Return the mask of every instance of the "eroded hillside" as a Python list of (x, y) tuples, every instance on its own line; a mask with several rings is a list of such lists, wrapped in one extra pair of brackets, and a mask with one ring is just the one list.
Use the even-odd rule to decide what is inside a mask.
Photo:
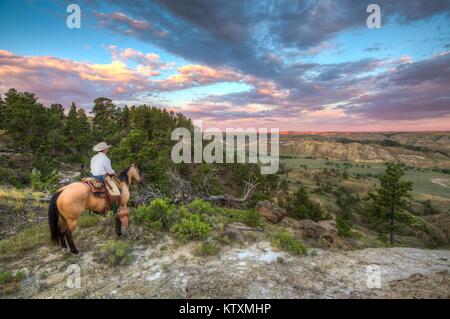
[(450, 159), (449, 155), (450, 147), (450, 133), (337, 133), (318, 133), (316, 134), (292, 134), (282, 135), (281, 144), (281, 153), (286, 154), (325, 159), (354, 162), (381, 163), (392, 161), (399, 161), (409, 166), (418, 167), (439, 168), (450, 169)]

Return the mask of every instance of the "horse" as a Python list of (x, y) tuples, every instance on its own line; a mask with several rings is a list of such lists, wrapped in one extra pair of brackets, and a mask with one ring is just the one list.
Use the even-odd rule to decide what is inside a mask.
[[(60, 244), (63, 249), (67, 249), (66, 240), (71, 252), (75, 255), (79, 253), (73, 241), (72, 233), (76, 230), (79, 217), (83, 211), (87, 209), (96, 212), (104, 211), (106, 204), (106, 199), (92, 196), (92, 191), (89, 186), (82, 182), (74, 182), (57, 190), (53, 195), (49, 203), (48, 216), (52, 244)], [(133, 181), (139, 183), (141, 179), (138, 168), (133, 164), (122, 172), (119, 176), (121, 192), (119, 203), (119, 209), (125, 209), (130, 196), (130, 186)], [(115, 217), (116, 232), (118, 236), (121, 236), (121, 222), (117, 213)]]

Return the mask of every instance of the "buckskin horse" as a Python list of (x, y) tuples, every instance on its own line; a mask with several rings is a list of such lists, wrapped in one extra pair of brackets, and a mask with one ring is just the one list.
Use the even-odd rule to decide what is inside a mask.
[[(62, 248), (67, 249), (66, 240), (73, 254), (78, 254), (78, 250), (74, 244), (72, 234), (76, 230), (79, 217), (83, 211), (87, 209), (96, 212), (100, 212), (104, 211), (107, 204), (106, 199), (93, 196), (91, 188), (83, 182), (75, 182), (61, 188), (53, 195), (50, 201), (48, 212), (48, 217), (52, 243), (56, 244), (60, 244)], [(133, 180), (137, 183), (141, 181), (138, 168), (133, 164), (119, 175), (121, 193), (119, 201), (119, 212), (122, 210), (127, 210), (126, 206), (130, 196), (130, 187)], [(115, 219), (117, 235), (121, 236), (121, 221), (117, 213)]]

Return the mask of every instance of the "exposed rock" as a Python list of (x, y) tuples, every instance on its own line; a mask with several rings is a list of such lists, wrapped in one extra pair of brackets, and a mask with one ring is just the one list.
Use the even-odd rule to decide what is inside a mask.
[[(438, 237), (442, 241), (448, 243), (450, 240), (450, 212), (435, 214), (421, 217), (426, 221), (427, 230), (430, 234), (430, 235), (434, 237)], [(430, 227), (430, 224), (435, 226), (436, 228)], [(435, 231), (437, 227), (441, 231)]]
[[(14, 298), (192, 298), (404, 298), (449, 298), (450, 294), (449, 286), (450, 252), (446, 250), (439, 250), (403, 248), (374, 248), (344, 252), (318, 249), (315, 256), (299, 256), (272, 249), (270, 242), (264, 241), (240, 247), (228, 246), (217, 256), (206, 258), (185, 254), (186, 246), (169, 247), (161, 252), (160, 246), (150, 245), (134, 246), (135, 261), (129, 265), (112, 269), (89, 258), (81, 257), (73, 257), (82, 270), (81, 285), (80, 289), (67, 289), (67, 267), (57, 267), (51, 266), (65, 257), (57, 252), (51, 256), (57, 258), (45, 266), (42, 261), (49, 256), (50, 249), (41, 249), (29, 252), (19, 263), (30, 269), (29, 276), (23, 281), (19, 290), (9, 297)], [(368, 285), (368, 270), (370, 266), (380, 275), (380, 286), (375, 288)], [(48, 276), (44, 279), (40, 278), (44, 266)], [(88, 252), (84, 255), (92, 256), (93, 252)], [(8, 268), (13, 269), (14, 265), (9, 263)]]
[(282, 221), (282, 225), (288, 228), (298, 237), (305, 239), (312, 239), (318, 241), (323, 240), (330, 245), (334, 244), (336, 240), (337, 236), (337, 231), (336, 224), (334, 220), (328, 220), (316, 222), (312, 220), (307, 219), (303, 220), (297, 220), (287, 217)]
[(286, 211), (278, 206), (267, 200), (263, 200), (258, 202), (255, 207), (256, 212), (257, 212), (268, 221), (274, 223), (278, 223), (287, 215)]
[(229, 239), (237, 241), (243, 243), (241, 242), (253, 241), (258, 238), (258, 234), (262, 232), (262, 229), (260, 227), (254, 228), (248, 226), (244, 224), (237, 222), (234, 222), (227, 224), (224, 230), (224, 235), (228, 236), (230, 238)]
[(334, 242), (336, 238), (338, 233), (336, 224), (335, 220), (327, 220), (323, 221), (319, 221), (318, 224), (321, 228), (322, 232), (318, 235), (322, 238), (326, 240), (327, 242), (332, 243)]
[[(418, 167), (427, 167), (439, 165), (441, 167), (450, 167), (449, 150), (448, 141), (450, 138), (448, 133), (438, 134), (427, 134), (420, 137), (420, 133), (405, 134), (399, 133), (389, 137), (382, 134), (364, 134), (341, 135), (322, 133), (324, 134), (313, 134), (299, 138), (298, 136), (292, 137), (288, 135), (284, 135), (280, 141), (281, 153), (298, 155), (304, 157), (312, 157), (324, 159), (356, 162), (377, 163), (383, 163), (389, 161), (399, 161), (407, 165)], [(389, 143), (395, 143), (396, 147), (389, 146)], [(427, 148), (437, 152), (426, 152)], [(346, 138), (346, 142), (341, 141)]]

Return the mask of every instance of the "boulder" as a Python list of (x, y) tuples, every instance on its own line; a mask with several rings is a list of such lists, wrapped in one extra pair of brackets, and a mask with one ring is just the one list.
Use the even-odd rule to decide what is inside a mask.
[(302, 220), (298, 220), (286, 217), (282, 222), (282, 225), (291, 230), (296, 236), (306, 240), (313, 240), (318, 241), (322, 240), (330, 246), (334, 244), (337, 238), (337, 231), (336, 222), (333, 220), (328, 220), (316, 222), (312, 220), (308, 219)]
[(338, 232), (335, 220), (323, 220), (325, 221), (320, 221), (317, 223), (320, 227), (322, 231), (321, 232), (319, 236), (320, 238), (324, 239), (329, 243), (331, 244), (335, 242), (336, 238), (337, 238)]
[(286, 210), (283, 209), (278, 206), (267, 200), (257, 202), (254, 210), (266, 220), (272, 223), (279, 223), (286, 216), (287, 216)]
[(250, 242), (255, 240), (261, 236), (263, 229), (259, 227), (254, 228), (238, 222), (233, 222), (226, 225), (223, 233), (227, 236), (230, 240), (242, 243), (243, 242)]

